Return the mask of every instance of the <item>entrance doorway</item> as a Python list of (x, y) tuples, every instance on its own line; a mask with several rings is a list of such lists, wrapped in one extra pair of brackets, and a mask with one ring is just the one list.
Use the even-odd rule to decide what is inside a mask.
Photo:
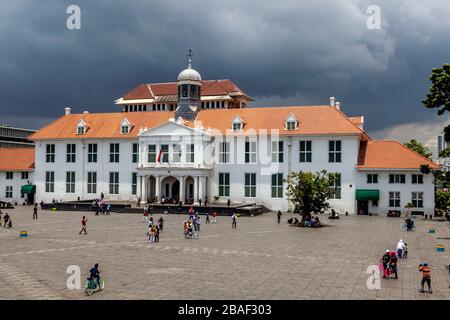
[(357, 214), (363, 215), (367, 215), (368, 213), (368, 200), (358, 200), (357, 203)]
[(165, 178), (161, 181), (162, 189), (161, 201), (164, 197), (165, 201), (165, 202), (169, 202), (174, 203), (179, 200), (180, 190), (180, 183), (177, 178), (173, 177), (174, 176), (170, 176)]

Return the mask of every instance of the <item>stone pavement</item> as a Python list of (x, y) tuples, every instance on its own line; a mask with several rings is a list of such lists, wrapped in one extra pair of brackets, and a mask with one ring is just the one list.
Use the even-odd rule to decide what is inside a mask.
[[(146, 229), (140, 214), (113, 214), (109, 216), (96, 216), (92, 213), (39, 211), (39, 220), (32, 220), (32, 207), (19, 207), (13, 210), (4, 210), (10, 213), (15, 227), (11, 230), (0, 228), (0, 299), (450, 299), (449, 274), (450, 229), (448, 222), (429, 221), (418, 219), (416, 232), (404, 232), (400, 230), (401, 218), (344, 216), (339, 220), (330, 220), (320, 216), (329, 227), (314, 229), (289, 227), (285, 222), (292, 215), (283, 214), (283, 224), (277, 225), (275, 212), (255, 217), (240, 217), (236, 231), (232, 230), (230, 217), (218, 217), (218, 224), (205, 225), (203, 216), (199, 240), (185, 240), (182, 234), (182, 222), (187, 216), (164, 215), (165, 223), (160, 242), (155, 244), (147, 244)], [(409, 258), (399, 261), (399, 280), (381, 280), (381, 290), (369, 290), (366, 284), (371, 275), (365, 272), (370, 265), (376, 265), (386, 248), (393, 249), (400, 238), (409, 244)], [(106, 284), (105, 290), (87, 298), (82, 290), (69, 290), (66, 285), (68, 265), (79, 265), (82, 271), (82, 287), (90, 267), (98, 261)], [(432, 267), (433, 295), (417, 292), (420, 276), (417, 267), (421, 261), (427, 261)], [(79, 235), (82, 215), (88, 216), (88, 235)], [(435, 252), (435, 244), (445, 244), (447, 252)], [(19, 230), (28, 230), (29, 238), (19, 238)], [(436, 228), (436, 234), (428, 234), (427, 229), (432, 226)]]

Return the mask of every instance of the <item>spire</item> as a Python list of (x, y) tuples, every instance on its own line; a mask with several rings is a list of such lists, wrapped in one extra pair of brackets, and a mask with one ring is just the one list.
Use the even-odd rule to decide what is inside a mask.
[(192, 69), (192, 49), (188, 49), (188, 55), (186, 55), (188, 58), (188, 69)]

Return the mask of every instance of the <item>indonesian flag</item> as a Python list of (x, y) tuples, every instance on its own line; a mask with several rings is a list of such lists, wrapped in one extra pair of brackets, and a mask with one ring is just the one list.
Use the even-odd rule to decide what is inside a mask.
[(160, 163), (162, 162), (163, 157), (163, 153), (164, 153), (162, 148), (161, 147), (157, 158), (157, 162)]

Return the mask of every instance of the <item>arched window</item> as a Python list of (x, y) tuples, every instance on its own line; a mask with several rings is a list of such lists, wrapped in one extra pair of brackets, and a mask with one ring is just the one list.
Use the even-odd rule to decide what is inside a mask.
[(86, 126), (85, 122), (81, 119), (78, 124), (77, 127), (77, 133), (78, 135), (82, 135), (85, 134), (86, 130)]
[(296, 130), (298, 126), (298, 121), (294, 114), (290, 114), (288, 118), (286, 119), (285, 126), (286, 130)]

